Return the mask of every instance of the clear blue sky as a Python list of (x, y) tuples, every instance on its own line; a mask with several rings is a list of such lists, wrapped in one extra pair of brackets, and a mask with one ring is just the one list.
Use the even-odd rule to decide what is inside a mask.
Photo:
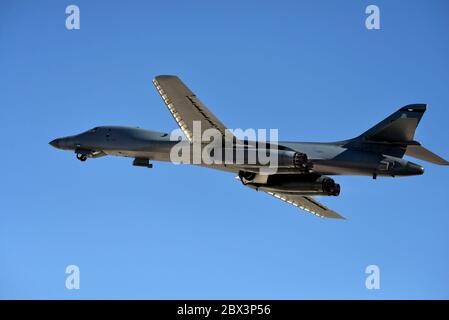
[[(430, 104), (415, 136), (427, 147), (449, 159), (448, 137), (449, 99), (449, 3), (444, 1), (138, 1), (134, 3), (113, 1), (0, 1), (0, 139), (2, 148), (0, 196), (0, 298), (298, 298), (449, 298), (449, 210), (447, 206), (449, 168), (425, 163), (425, 176), (375, 180), (365, 177), (337, 177), (342, 186), (341, 197), (321, 200), (347, 217), (348, 221), (321, 220), (275, 199), (241, 186), (230, 174), (195, 167), (156, 163), (151, 171), (131, 166), (130, 159), (106, 157), (80, 163), (73, 154), (51, 148), (47, 142), (56, 137), (76, 133), (98, 125), (130, 125), (169, 132), (177, 126), (150, 82), (156, 74), (176, 74), (182, 77), (204, 102), (230, 128), (278, 128), (281, 140), (330, 141), (354, 137), (405, 104), (422, 102)], [(368, 31), (365, 27), (365, 7), (371, 3), (381, 7), (381, 31)], [(75, 2), (81, 9), (81, 30), (65, 30), (65, 6)], [(376, 263), (381, 268), (381, 290), (365, 290), (365, 266)], [(81, 269), (81, 290), (65, 289), (65, 268), (72, 263)]]

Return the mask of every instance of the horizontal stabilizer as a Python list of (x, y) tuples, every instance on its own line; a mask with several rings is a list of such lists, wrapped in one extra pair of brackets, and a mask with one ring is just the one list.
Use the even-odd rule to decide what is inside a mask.
[(449, 162), (420, 145), (408, 145), (405, 154), (412, 157), (429, 162), (436, 164), (443, 165), (449, 165)]

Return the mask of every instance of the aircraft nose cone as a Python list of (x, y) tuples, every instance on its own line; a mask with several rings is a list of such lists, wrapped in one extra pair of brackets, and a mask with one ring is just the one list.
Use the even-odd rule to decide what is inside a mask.
[(51, 141), (50, 140), (49, 144), (54, 147), (57, 148), (61, 147), (60, 146), (60, 139), (55, 139)]

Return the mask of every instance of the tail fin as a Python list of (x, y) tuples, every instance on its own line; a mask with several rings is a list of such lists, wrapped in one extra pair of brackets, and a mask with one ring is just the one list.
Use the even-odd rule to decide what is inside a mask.
[(412, 104), (401, 108), (397, 111), (355, 139), (358, 140), (366, 140), (374, 142), (383, 142), (392, 143), (409, 142), (413, 141), (415, 131), (426, 109), (426, 104)]
[(449, 165), (449, 162), (423, 147), (420, 143), (414, 140), (415, 131), (426, 109), (426, 104), (412, 104), (403, 107), (356, 138), (351, 140), (350, 145), (361, 147), (365, 150), (401, 157), (405, 154), (412, 157), (429, 162), (441, 165)]

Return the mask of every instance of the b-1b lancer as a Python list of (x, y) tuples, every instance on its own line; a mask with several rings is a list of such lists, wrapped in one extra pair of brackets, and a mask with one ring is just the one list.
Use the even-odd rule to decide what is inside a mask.
[[(54, 147), (65, 150), (73, 150), (80, 161), (107, 155), (121, 156), (134, 158), (133, 165), (152, 168), (150, 161), (173, 161), (171, 152), (175, 146), (189, 147), (196, 143), (195, 126), (200, 129), (200, 135), (211, 129), (220, 135), (220, 147), (223, 155), (230, 149), (232, 154), (243, 150), (244, 157), (237, 160), (231, 157), (230, 161), (207, 163), (203, 161), (195, 164), (235, 173), (243, 185), (268, 194), (320, 217), (339, 218), (343, 217), (314, 199), (313, 196), (339, 196), (341, 186), (328, 176), (339, 175), (361, 175), (375, 178), (379, 176), (390, 177), (420, 175), (424, 174), (424, 167), (402, 158), (406, 155), (440, 165), (449, 165), (447, 161), (423, 147), (414, 138), (415, 131), (426, 109), (426, 104), (411, 104), (401, 108), (362, 134), (352, 139), (328, 143), (306, 142), (278, 142), (264, 145), (249, 139), (240, 140), (219, 120), (215, 117), (186, 85), (176, 76), (162, 75), (156, 77), (153, 82), (164, 102), (185, 136), (181, 141), (171, 139), (171, 134), (131, 127), (115, 126), (99, 126), (79, 134), (55, 139), (49, 143)], [(269, 165), (258, 160), (249, 162), (249, 152), (262, 151), (276, 157), (276, 171), (268, 174), (264, 170)], [(200, 146), (205, 144), (200, 140)], [(214, 157), (211, 151), (210, 156)]]

